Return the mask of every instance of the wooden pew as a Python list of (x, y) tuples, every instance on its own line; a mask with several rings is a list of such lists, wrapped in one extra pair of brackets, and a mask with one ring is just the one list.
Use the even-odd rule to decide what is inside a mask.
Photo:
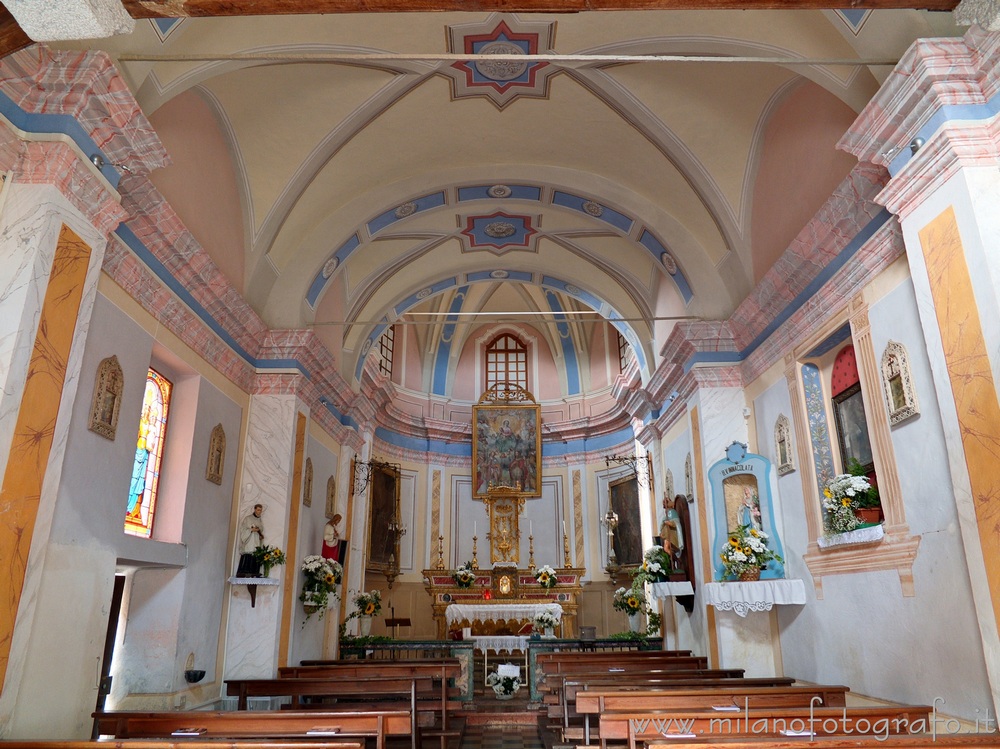
[(393, 736), (412, 736), (410, 710), (373, 712), (269, 711), (229, 711), (219, 712), (197, 711), (149, 712), (127, 711), (94, 713), (100, 735), (112, 736), (120, 739), (173, 738), (179, 731), (186, 731), (183, 735), (201, 739), (305, 738), (376, 737), (376, 749), (385, 749), (385, 738)]
[(630, 749), (635, 749), (637, 742), (659, 741), (672, 736), (682, 739), (704, 736), (711, 738), (739, 737), (766, 740), (786, 738), (786, 731), (798, 732), (809, 731), (812, 725), (815, 735), (880, 734), (884, 731), (891, 734), (906, 733), (909, 726), (927, 725), (931, 710), (929, 706), (888, 705), (872, 707), (757, 708), (730, 714), (711, 711), (692, 711), (605, 713), (600, 716), (600, 743), (603, 749), (608, 741), (627, 742)]
[(708, 670), (707, 658), (699, 656), (677, 656), (663, 659), (654, 658), (647, 661), (639, 660), (625, 660), (617, 662), (611, 661), (604, 663), (593, 663), (585, 661), (547, 661), (543, 663), (538, 663), (538, 668), (544, 676), (575, 673), (603, 673), (608, 674), (641, 671), (647, 672)]
[[(556, 695), (565, 712), (567, 708), (566, 684), (574, 684), (577, 688), (588, 683), (606, 683), (610, 680), (617, 684), (649, 682), (694, 681), (709, 679), (738, 679), (743, 677), (744, 671), (740, 669), (691, 669), (627, 668), (610, 667), (597, 671), (548, 674), (542, 673), (538, 687), (540, 691)], [(795, 680), (788, 680), (789, 684)]]
[(770, 739), (765, 742), (745, 739), (706, 738), (648, 742), (645, 749), (705, 749), (710, 746), (720, 749), (911, 749), (1000, 749), (1000, 733), (924, 733), (915, 735), (894, 734), (886, 736), (825, 736)]
[[(364, 749), (364, 741), (346, 739), (319, 741), (279, 741), (256, 739), (236, 740), (232, 741), (188, 739), (152, 739), (114, 740), (113, 745), (114, 749)], [(101, 749), (101, 743), (88, 740), (2, 740), (0, 746), (4, 749)], [(111, 746), (113, 742), (103, 742)]]
[(540, 653), (536, 655), (536, 665), (546, 674), (593, 671), (609, 668), (621, 668), (626, 669), (645, 666), (667, 669), (708, 669), (707, 657), (701, 656), (675, 654), (669, 651), (630, 651), (623, 653), (610, 652), (582, 653)]
[(584, 742), (589, 744), (591, 715), (598, 715), (608, 712), (660, 712), (678, 710), (699, 710), (728, 711), (735, 707), (737, 711), (762, 708), (806, 707), (811, 705), (827, 707), (845, 707), (848, 688), (844, 686), (812, 685), (784, 686), (760, 686), (752, 687), (742, 686), (677, 688), (659, 690), (601, 689), (581, 691), (576, 694), (575, 711), (585, 717)]
[(363, 683), (374, 679), (431, 677), (440, 681), (440, 726), (423, 731), (423, 736), (440, 738), (441, 749), (446, 749), (449, 738), (462, 736), (462, 732), (454, 720), (450, 718), (449, 711), (456, 706), (448, 700), (449, 679), (456, 679), (462, 676), (462, 662), (456, 658), (439, 659), (389, 660), (353, 660), (303, 661), (303, 665), (278, 668), (279, 679), (320, 679), (335, 680), (353, 685), (356, 692), (364, 693)]

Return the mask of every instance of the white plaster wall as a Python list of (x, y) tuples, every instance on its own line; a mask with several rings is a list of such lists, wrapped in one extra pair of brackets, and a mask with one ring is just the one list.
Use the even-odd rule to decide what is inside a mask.
[[(968, 718), (982, 717), (992, 704), (946, 458), (946, 446), (912, 286), (908, 279), (872, 306), (869, 315), (876, 354), (880, 356), (890, 338), (906, 345), (922, 414), (891, 430), (910, 533), (922, 536), (914, 568), (915, 597), (903, 597), (896, 572), (824, 576), (822, 600), (817, 600), (802, 559), (807, 539), (800, 478), (797, 471), (778, 480), (788, 574), (806, 579), (807, 605), (779, 607), (778, 617), (785, 674), (809, 681), (846, 684), (855, 692), (904, 702), (930, 704), (938, 697), (940, 711)], [(791, 416), (787, 385), (781, 380), (754, 402), (762, 441), (771, 433), (779, 412)], [(809, 437), (795, 434), (795, 441)]]
[[(295, 583), (295, 601), (289, 658), (289, 664), (296, 664), (305, 659), (317, 659), (323, 657), (327, 616), (336, 619), (339, 608), (336, 602), (331, 602), (333, 606), (321, 620), (316, 614), (307, 620), (301, 605), (298, 601), (298, 595), (302, 588), (303, 578), (300, 568), (302, 559), (309, 555), (321, 555), (323, 536), (327, 519), (325, 514), (328, 477), (335, 476), (338, 494), (341, 490), (341, 478), (337, 476), (338, 456), (317, 440), (310, 437), (307, 441), (307, 455), (313, 462), (313, 487), (311, 507), (300, 505), (297, 559), (288, 559), (287, 564), (293, 565), (296, 570)], [(344, 533), (344, 520), (339, 525), (340, 533)], [(343, 513), (343, 508), (338, 508), (337, 512)]]
[[(158, 705), (173, 704), (173, 694), (186, 688), (182, 673), (188, 653), (195, 653), (195, 667), (207, 669), (206, 684), (215, 680), (225, 576), (230, 506), (240, 433), (241, 408), (207, 382), (190, 389), (198, 401), (182, 409), (198, 416), (189, 428), (191, 449), (171, 451), (170, 433), (164, 461), (184, 460), (181, 474), (187, 484), (177, 487), (185, 543), (164, 543), (124, 535), (123, 523), (145, 377), (153, 348), (152, 337), (100, 294), (94, 304), (75, 402), (39, 590), (37, 615), (22, 651), (27, 668), (19, 683), (13, 730), (23, 734), (89, 737), (90, 717), (96, 701), (97, 670), (104, 642), (115, 571), (123, 566), (139, 569), (125, 630), (114, 694), (153, 693)], [(95, 378), (100, 360), (117, 354), (126, 380), (116, 440), (110, 441), (87, 429)], [(227, 454), (222, 487), (203, 479), (210, 429), (222, 421), (227, 434)], [(60, 704), (57, 714), (43, 706)]]
[[(703, 575), (702, 549), (700, 537), (700, 520), (698, 516), (698, 502), (705, 502), (704, 498), (695, 496), (695, 502), (689, 505), (692, 527), (686, 530), (686, 542), (693, 544), (693, 551), (695, 587), (695, 606), (690, 614), (673, 601), (669, 603), (671, 614), (666, 614), (665, 619), (672, 617), (674, 631), (667, 631), (668, 645), (678, 649), (689, 649), (698, 654), (707, 654), (709, 650), (707, 632), (706, 610), (700, 587), (704, 582)], [(662, 443), (664, 477), (666, 469), (673, 473), (675, 494), (685, 494), (685, 461), (692, 450), (690, 429), (686, 429), (671, 441)], [(662, 517), (657, 517), (657, 528)]]

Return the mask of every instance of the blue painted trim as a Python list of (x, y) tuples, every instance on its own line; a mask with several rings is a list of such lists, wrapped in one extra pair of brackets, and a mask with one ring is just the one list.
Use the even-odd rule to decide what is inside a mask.
[(695, 365), (705, 363), (716, 364), (729, 363), (736, 364), (743, 360), (744, 356), (741, 352), (727, 351), (707, 351), (703, 352), (698, 352), (690, 357), (684, 365), (683, 370), (687, 374)]
[(442, 329), (442, 333), (439, 339), (435, 360), (432, 381), (432, 394), (444, 396), (446, 392), (448, 367), (457, 320), (457, 315), (461, 310), (467, 294), (468, 287), (461, 287), (452, 301), (448, 316)]
[(312, 376), (301, 363), (293, 359), (257, 359), (243, 348), (166, 268), (135, 235), (127, 225), (123, 224), (114, 232), (137, 256), (160, 281), (166, 286), (208, 327), (239, 356), (257, 369), (296, 369), (308, 379)]
[[(938, 109), (912, 138), (920, 137), (927, 141), (945, 124), (952, 121), (976, 121), (992, 119), (1000, 112), (1000, 92), (988, 101), (980, 104), (947, 105)], [(894, 177), (915, 155), (905, 145), (889, 164), (889, 172)]]
[(557, 457), (591, 451), (614, 448), (626, 441), (631, 441), (635, 439), (634, 431), (630, 428), (626, 428), (617, 432), (597, 437), (575, 440), (564, 443), (557, 441), (543, 441), (543, 457), (548, 458)]
[(769, 337), (796, 312), (855, 255), (860, 248), (883, 226), (892, 219), (892, 214), (883, 208), (808, 285), (765, 327), (740, 354), (744, 359)]
[(519, 185), (506, 185), (511, 191), (511, 195), (506, 198), (495, 198), (488, 193), (493, 185), (479, 185), (459, 188), (457, 192), (458, 202), (464, 202), (478, 200), (524, 200), (537, 202), (541, 200), (541, 189), (535, 186)]
[[(608, 207), (601, 203), (587, 198), (560, 191), (553, 193), (552, 204), (571, 209), (584, 214), (596, 220), (605, 222), (626, 234), (630, 232), (635, 222), (633, 219)], [(586, 211), (583, 206), (589, 202), (599, 203), (603, 211), (600, 216), (594, 216)]]
[(833, 333), (824, 341), (814, 349), (806, 354), (804, 358), (811, 358), (820, 357), (851, 337), (851, 331), (850, 324), (846, 323)]
[(121, 177), (117, 170), (108, 163), (110, 161), (87, 132), (73, 116), (60, 114), (38, 114), (25, 111), (4, 94), (0, 92), (0, 113), (17, 128), (27, 133), (57, 133), (68, 136), (88, 158), (99, 154), (106, 162), (101, 172), (116, 190)]
[(520, 281), (529, 283), (533, 283), (533, 275), (528, 272), (507, 270), (507, 278), (496, 278), (491, 275), (494, 271), (484, 271), (469, 273), (465, 276), (467, 282), (490, 281)]
[[(663, 253), (668, 251), (659, 240), (656, 236), (651, 233), (648, 229), (643, 229), (638, 241), (643, 246), (650, 252), (657, 265), (662, 265), (661, 257)], [(669, 276), (674, 282), (684, 299), (685, 303), (689, 303), (693, 298), (693, 292), (679, 265), (675, 274)]]
[[(555, 319), (565, 363), (565, 368), (567, 376), (567, 395), (574, 395), (579, 394), (581, 390), (580, 383), (579, 363), (576, 354), (576, 350), (565, 315), (559, 314)], [(563, 311), (558, 298), (552, 291), (546, 291), (545, 295), (549, 305), (550, 311), (559, 313)]]
[(395, 222), (403, 220), (424, 211), (445, 205), (446, 200), (444, 191), (441, 191), (425, 195), (407, 202), (412, 202), (417, 209), (410, 216), (396, 217), (397, 206), (390, 209), (377, 216), (366, 224), (369, 235), (373, 236)]
[(315, 309), (317, 302), (323, 291), (329, 282), (330, 278), (324, 278), (322, 274), (324, 265), (335, 257), (338, 259), (338, 269), (346, 260), (360, 245), (360, 238), (356, 233), (347, 240), (329, 257), (324, 261), (309, 288), (306, 295), (306, 300), (310, 307)]
[(382, 441), (393, 446), (408, 450), (454, 456), (459, 457), (471, 458), (472, 452), (472, 446), (471, 441), (463, 443), (417, 438), (399, 434), (378, 426), (375, 431), (375, 436)]
[(155, 18), (150, 20), (159, 28), (161, 35), (165, 37), (175, 25), (181, 22), (182, 18)]

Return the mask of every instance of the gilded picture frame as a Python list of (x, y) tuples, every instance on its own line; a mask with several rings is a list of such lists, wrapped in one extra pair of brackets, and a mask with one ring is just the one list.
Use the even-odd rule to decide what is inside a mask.
[(622, 567), (634, 567), (642, 564), (643, 550), (643, 540), (641, 528), (639, 485), (635, 473), (608, 482), (609, 503), (611, 508), (619, 517), (613, 540), (613, 544), (616, 560)]
[(206, 472), (205, 479), (211, 482), (221, 486), (223, 477), (226, 448), (226, 437), (224, 429), (221, 423), (215, 426), (211, 432), (206, 467)]
[(519, 496), (530, 497), (541, 497), (541, 468), (540, 405), (525, 402), (485, 405), (482, 398), (479, 405), (473, 406), (473, 456), (473, 497), (480, 499), (485, 498), (491, 487), (507, 487)]

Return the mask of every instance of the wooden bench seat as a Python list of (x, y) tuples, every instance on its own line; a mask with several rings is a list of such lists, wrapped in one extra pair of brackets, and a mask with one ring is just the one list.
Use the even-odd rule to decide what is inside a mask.
[(575, 712), (584, 717), (583, 740), (589, 743), (591, 716), (612, 712), (660, 712), (681, 710), (746, 711), (763, 708), (808, 707), (845, 707), (848, 687), (823, 685), (769, 686), (747, 687), (743, 686), (715, 688), (698, 687), (684, 689), (648, 690), (609, 690), (605, 689), (578, 691), (575, 700)]
[(672, 710), (667, 712), (604, 713), (599, 718), (600, 743), (603, 748), (610, 742), (627, 742), (629, 749), (635, 749), (637, 742), (659, 741), (665, 737), (675, 736), (680, 739), (702, 736), (715, 737), (738, 737), (761, 739), (784, 738), (787, 731), (800, 732), (814, 728), (815, 735), (887, 734), (906, 733), (909, 726), (927, 725), (931, 710), (929, 706), (890, 705), (873, 707), (757, 708), (730, 714), (713, 711)]
[(723, 749), (1000, 749), (1000, 733), (931, 733), (912, 735), (895, 734), (886, 736), (825, 736), (772, 739), (764, 741), (741, 738), (732, 739), (711, 737), (705, 738), (650, 742), (646, 743), (646, 749), (704, 749), (709, 745)]
[(193, 737), (206, 739), (295, 738), (375, 737), (377, 749), (385, 749), (385, 738), (394, 736), (413, 737), (410, 710), (394, 710), (373, 712), (273, 711), (235, 711), (213, 712), (204, 711), (162, 712), (119, 711), (94, 713), (99, 735), (123, 739), (174, 738), (177, 731), (192, 729)]

